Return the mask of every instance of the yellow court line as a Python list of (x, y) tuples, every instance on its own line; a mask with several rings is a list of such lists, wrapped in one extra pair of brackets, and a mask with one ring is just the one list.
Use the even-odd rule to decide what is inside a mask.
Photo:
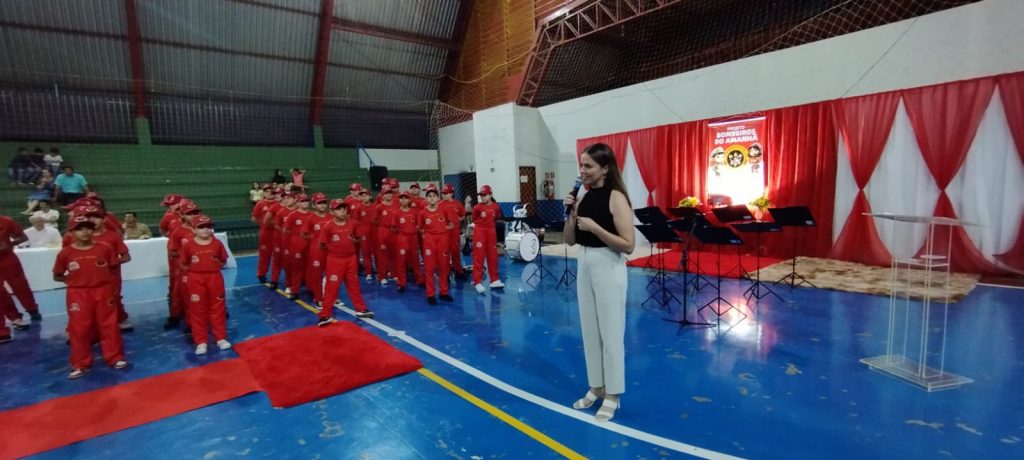
[[(515, 418), (503, 411), (457, 386), (425, 368), (421, 368), (417, 371), (424, 376), (459, 396), (488, 413), (565, 457), (571, 459), (586, 459), (586, 457), (576, 452), (539, 431)], [(319, 313), (317, 309), (301, 300), (293, 301), (314, 314)], [(281, 289), (276, 291), (283, 296), (288, 297)]]
[(421, 368), (418, 372), (495, 417), (501, 420), (565, 457), (571, 459), (584, 459), (587, 458), (526, 424), (448, 381), (425, 368)]

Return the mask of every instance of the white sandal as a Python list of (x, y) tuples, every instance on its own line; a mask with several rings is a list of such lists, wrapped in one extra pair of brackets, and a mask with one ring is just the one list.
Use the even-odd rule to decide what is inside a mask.
[(616, 400), (604, 399), (602, 405), (594, 417), (599, 421), (609, 421), (614, 417), (616, 410), (620, 407), (621, 401)]
[(598, 395), (591, 390), (589, 390), (584, 397), (574, 402), (572, 406), (574, 409), (581, 410), (590, 408), (597, 400), (603, 397), (603, 395)]

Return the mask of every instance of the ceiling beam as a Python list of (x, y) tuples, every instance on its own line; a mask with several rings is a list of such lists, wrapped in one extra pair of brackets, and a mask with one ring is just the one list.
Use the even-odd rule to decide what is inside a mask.
[(416, 44), (449, 50), (453, 50), (457, 48), (456, 44), (452, 41), (430, 36), (355, 22), (339, 18), (333, 18), (333, 24), (335, 29), (347, 31), (359, 34)]
[(146, 118), (146, 85), (142, 54), (141, 33), (136, 8), (135, 0), (124, 0), (127, 36), (133, 85), (134, 95), (135, 114), (136, 118)]
[(323, 100), (332, 30), (332, 21), (334, 5), (334, 0), (321, 0), (321, 10), (319, 21), (314, 62), (313, 81), (311, 86), (310, 107), (310, 119), (313, 126), (320, 126), (323, 106)]
[[(442, 101), (448, 101), (455, 84), (453, 77), (458, 68), (460, 52), (458, 47), (448, 51), (445, 65), (443, 78), (439, 90), (438, 99)], [(453, 42), (459, 45), (463, 43), (465, 39), (472, 14), (473, 4), (473, 0), (461, 0), (452, 37)]]

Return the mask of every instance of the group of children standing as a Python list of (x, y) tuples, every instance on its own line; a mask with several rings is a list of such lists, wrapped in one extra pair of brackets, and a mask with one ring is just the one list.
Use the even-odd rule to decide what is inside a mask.
[[(272, 290), (278, 288), (283, 270), (287, 295), (296, 300), (302, 283), (320, 309), (320, 325), (329, 324), (338, 288), (344, 283), (358, 316), (365, 317), (374, 315), (367, 310), (357, 282), (361, 274), (368, 281), (376, 280), (381, 286), (396, 281), (399, 292), (405, 292), (409, 283), (409, 272), (417, 284), (424, 287), (427, 302), (435, 306), (439, 300), (452, 301), (448, 281), (450, 274), (461, 277), (465, 276), (460, 254), (460, 223), (466, 212), (461, 202), (454, 200), (452, 185), (446, 185), (440, 189), (431, 183), (422, 197), (420, 185), (414, 182), (406, 191), (400, 190), (397, 179), (390, 178), (383, 181), (380, 194), (374, 199), (368, 189), (357, 183), (350, 185), (348, 197), (329, 201), (321, 192), (310, 196), (268, 184), (263, 187), (264, 198), (253, 209), (252, 220), (260, 226), (257, 277)], [(492, 288), (503, 288), (497, 269), (497, 256), (494, 225), (501, 212), (493, 201), (490, 186), (483, 186), (480, 191), (481, 202), (473, 208), (474, 236), (474, 266), (482, 267), (486, 258)], [(478, 292), (483, 293), (482, 269), (474, 270), (474, 283)], [(325, 291), (320, 288), (326, 276)]]

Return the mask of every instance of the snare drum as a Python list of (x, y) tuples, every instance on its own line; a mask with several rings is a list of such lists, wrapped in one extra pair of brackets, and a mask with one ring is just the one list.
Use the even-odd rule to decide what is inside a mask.
[(540, 245), (537, 235), (531, 232), (519, 232), (508, 234), (505, 239), (505, 250), (510, 259), (526, 262), (531, 262), (539, 255)]

